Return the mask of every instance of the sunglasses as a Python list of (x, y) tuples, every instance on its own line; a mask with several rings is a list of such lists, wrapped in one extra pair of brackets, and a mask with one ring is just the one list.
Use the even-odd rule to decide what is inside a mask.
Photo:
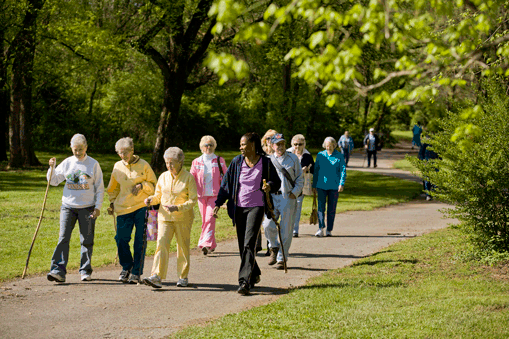
[(301, 146), (305, 144), (301, 143), (295, 143), (292, 145), (297, 146)]

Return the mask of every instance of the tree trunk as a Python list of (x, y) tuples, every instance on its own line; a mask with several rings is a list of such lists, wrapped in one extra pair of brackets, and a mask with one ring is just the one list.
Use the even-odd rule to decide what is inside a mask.
[(5, 30), (0, 30), (0, 75), (0, 119), (2, 119), (0, 122), (0, 161), (8, 161), (7, 152), (8, 142), (6, 142), (8, 133), (8, 125), (10, 113), (9, 110), (9, 94), (8, 89), (6, 85), (7, 73), (7, 64), (8, 62), (6, 57), (7, 53), (7, 47), (5, 43)]
[(157, 133), (156, 142), (151, 162), (151, 166), (156, 172), (160, 173), (166, 170), (163, 156), (166, 149), (173, 146), (177, 146), (174, 141), (178, 132), (178, 122), (182, 97), (187, 80), (187, 76), (178, 76), (172, 73), (170, 73), (165, 79), (164, 83), (165, 85), (163, 106), (161, 112), (159, 125)]
[(11, 47), (13, 50), (12, 81), (11, 90), (11, 110), (9, 131), (10, 153), (9, 167), (17, 168), (15, 167), (41, 165), (35, 154), (31, 140), (31, 128), (30, 123), (32, 104), (33, 60), (34, 60), (36, 31), (36, 23), (38, 12), (44, 4), (44, 0), (31, 0), (24, 19), (22, 27), (14, 39)]

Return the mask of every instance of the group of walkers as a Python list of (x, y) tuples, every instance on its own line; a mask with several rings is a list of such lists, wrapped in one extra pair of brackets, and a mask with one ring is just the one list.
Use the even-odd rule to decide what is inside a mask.
[[(185, 155), (179, 147), (169, 147), (163, 155), (167, 170), (158, 179), (148, 163), (135, 154), (133, 140), (127, 137), (117, 141), (115, 149), (121, 160), (115, 163), (106, 191), (110, 201), (109, 213), (116, 214), (116, 241), (121, 272), (118, 279), (124, 283), (142, 283), (159, 289), (167, 275), (170, 243), (175, 236), (177, 245), (177, 287), (187, 287), (190, 264), (190, 237), (194, 216), (193, 209), (197, 202), (201, 215), (202, 230), (198, 245), (205, 256), (216, 250), (215, 223), (220, 207), (226, 203), (228, 214), (236, 228), (241, 262), (238, 275), (238, 293), (245, 295), (260, 281), (261, 271), (256, 260), (256, 253), (260, 248), (261, 228), (268, 242), (269, 264), (285, 270), (293, 238), (298, 238), (304, 185), (317, 197), (318, 227), (315, 237), (331, 236), (339, 193), (344, 189), (348, 160), (355, 144), (347, 131), (339, 140), (340, 153), (336, 140), (330, 136), (324, 139), (322, 151), (317, 154), (316, 161), (307, 149), (305, 137), (300, 134), (294, 136), (288, 146), (283, 134), (269, 129), (262, 139), (256, 132), (246, 133), (240, 140), (240, 155), (236, 156), (227, 167), (224, 159), (215, 154), (216, 140), (211, 136), (203, 136), (199, 145), (203, 155), (193, 160), (190, 171), (183, 167)], [(104, 187), (102, 171), (98, 162), (87, 155), (87, 140), (82, 134), (75, 134), (71, 140), (72, 155), (56, 166), (56, 158), (50, 158), (47, 179), (53, 187), (65, 180), (60, 217), (59, 239), (51, 260), (51, 268), (47, 276), (49, 281), (65, 282), (71, 234), (77, 221), (80, 229), (81, 261), (79, 270), (82, 281), (90, 281), (92, 272), (91, 259), (93, 251), (95, 223), (103, 203)], [(142, 279), (146, 247), (146, 220), (149, 207), (158, 206), (156, 251), (150, 276)], [(371, 131), (364, 141), (368, 156), (368, 165), (372, 154), (376, 165), (377, 136)], [(129, 244), (134, 229), (133, 252)]]

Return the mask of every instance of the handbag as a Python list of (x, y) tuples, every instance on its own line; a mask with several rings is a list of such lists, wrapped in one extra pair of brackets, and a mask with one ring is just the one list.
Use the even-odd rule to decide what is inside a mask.
[(313, 180), (313, 173), (310, 173), (309, 170), (305, 170), (307, 171), (303, 174), (304, 176), (304, 184), (302, 193), (305, 195), (309, 196), (313, 195), (313, 190), (312, 186)]
[(317, 202), (316, 195), (314, 195), (312, 209), (310, 217), (310, 222), (309, 222), (311, 225), (316, 224), (318, 224), (318, 217), (317, 206)]
[(157, 241), (158, 233), (158, 225), (157, 221), (158, 217), (158, 209), (155, 208), (155, 206), (149, 206), (151, 207), (147, 208), (146, 215), (146, 235), (147, 241)]

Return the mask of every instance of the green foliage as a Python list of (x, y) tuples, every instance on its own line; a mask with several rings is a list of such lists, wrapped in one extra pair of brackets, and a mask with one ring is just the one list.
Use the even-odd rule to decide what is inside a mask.
[[(497, 78), (491, 78), (483, 83), (484, 93), (479, 93), (479, 109), (465, 110), (473, 112), (468, 117), (467, 123), (480, 129), (483, 133), (473, 133), (457, 134), (457, 127), (464, 123), (466, 117), (452, 112), (441, 124), (443, 131), (436, 134), (428, 141), (442, 159), (425, 162), (414, 160), (413, 164), (438, 188), (431, 194), (439, 199), (454, 204), (456, 208), (448, 210), (448, 214), (462, 221), (462, 228), (476, 245), (482, 249), (509, 252), (509, 166), (509, 145), (505, 131), (509, 130), (509, 101)], [(436, 173), (435, 168), (440, 169)]]

